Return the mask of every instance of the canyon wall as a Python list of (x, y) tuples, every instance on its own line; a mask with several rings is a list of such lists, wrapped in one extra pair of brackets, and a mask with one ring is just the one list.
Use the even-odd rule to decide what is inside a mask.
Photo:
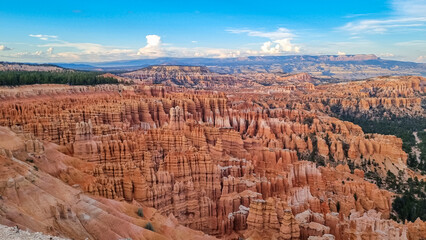
[[(304, 104), (304, 99), (296, 103), (294, 98), (302, 96), (304, 91), (314, 91), (314, 87), (286, 89), (292, 92), (292, 96), (267, 94), (245, 89), (240, 92), (219, 92), (146, 85), (126, 86), (68, 87), (53, 86), (34, 91), (24, 87), (5, 91), (10, 92), (0, 104), (0, 125), (11, 128), (17, 134), (25, 137), (25, 150), (40, 169), (70, 185), (75, 186), (99, 201), (132, 206), (138, 205), (154, 209), (159, 215), (169, 217), (174, 222), (210, 235), (226, 239), (250, 238), (255, 239), (307, 239), (313, 237), (343, 239), (362, 237), (394, 239), (419, 239), (419, 233), (407, 231), (411, 226), (389, 220), (393, 194), (364, 179), (364, 172), (356, 167), (368, 159), (375, 162), (374, 171), (382, 177), (388, 172), (406, 171), (407, 154), (401, 149), (402, 141), (396, 137), (377, 134), (365, 134), (359, 126), (330, 117), (314, 107), (314, 100), (311, 109), (296, 106)], [(424, 229), (424, 222), (418, 220), (413, 228)]]

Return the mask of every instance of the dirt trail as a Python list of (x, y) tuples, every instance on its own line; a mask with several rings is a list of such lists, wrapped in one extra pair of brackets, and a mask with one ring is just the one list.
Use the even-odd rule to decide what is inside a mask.
[[(416, 130), (414, 133), (413, 131), (413, 133), (415, 140), (416, 145), (411, 148), (412, 152), (415, 156), (417, 162), (420, 163), (420, 158), (421, 152), (419, 148), (418, 149), (417, 144), (421, 143), (422, 142), (420, 138), (419, 139), (418, 134)], [(423, 130), (426, 131), (426, 129)]]

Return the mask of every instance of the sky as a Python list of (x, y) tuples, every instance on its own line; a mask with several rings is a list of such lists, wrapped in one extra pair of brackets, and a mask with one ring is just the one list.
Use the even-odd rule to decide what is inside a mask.
[(388, 1), (366, 0), (349, 1), (335, 0), (249, 1), (231, 0), (193, 1), (132, 1), (128, 0), (114, 1), (65, 0), (45, 1), (20, 0), (22, 1), (2, 1), (0, 9), (0, 61), (48, 63), (61, 62), (96, 62), (164, 57), (211, 57), (215, 58), (252, 56), (311, 55), (375, 54), (384, 59), (420, 62), (426, 62), (426, 0), (392, 0)]

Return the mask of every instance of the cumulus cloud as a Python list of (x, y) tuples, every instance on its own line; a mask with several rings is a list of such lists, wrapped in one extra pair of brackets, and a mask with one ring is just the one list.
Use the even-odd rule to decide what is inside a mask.
[(426, 64), (426, 55), (424, 56), (419, 56), (416, 60), (419, 62), (425, 62)]
[(336, 54), (341, 55), (346, 55), (346, 53), (344, 52), (338, 51), (338, 53)]
[(49, 47), (51, 48), (48, 48), (46, 52), (48, 53), (46, 54), (51, 54), (49, 55), (53, 54), (54, 47), (53, 49), (53, 47)]
[[(62, 40), (56, 36), (39, 34), (30, 36), (46, 40), (55, 39), (45, 44), (38, 45), (39, 49), (29, 52), (30, 51), (11, 54), (8, 57), (36, 61), (42, 61), (46, 62), (61, 61), (65, 62), (80, 61), (107, 61), (144, 58), (151, 58), (167, 56), (170, 57), (203, 57), (218, 58), (241, 57), (257, 55), (274, 55), (291, 52), (296, 53), (300, 51), (299, 47), (292, 44), (290, 38), (280, 38), (283, 37), (293, 36), (287, 29), (281, 28), (274, 32), (264, 32), (254, 31), (248, 32), (244, 31), (240, 32), (255, 37), (269, 38), (269, 40), (263, 43), (258, 50), (246, 49), (206, 48), (208, 47), (178, 47), (168, 43), (163, 43), (160, 36), (154, 34), (146, 35), (146, 43), (144, 47), (137, 49), (129, 49), (103, 45), (95, 43), (70, 42)], [(191, 43), (197, 43), (195, 40)]]
[[(160, 36), (156, 35), (146, 35), (146, 45), (138, 50), (137, 55), (140, 57), (144, 57), (151, 58), (167, 56), (170, 57), (211, 57), (216, 58), (237, 57), (243, 54), (238, 50), (225, 49), (215, 48), (202, 48), (200, 47), (192, 48), (176, 47), (170, 44), (163, 44)], [(192, 41), (192, 43), (197, 43), (196, 41)]]
[[(32, 34), (29, 36), (45, 40), (54, 40), (44, 44), (37, 45), (38, 49), (31, 51), (23, 51), (7, 55), (8, 58), (13, 59), (49, 62), (50, 61), (62, 61), (66, 62), (77, 61), (108, 61), (130, 59), (138, 58), (138, 51), (135, 49), (117, 48), (119, 47), (107, 46), (98, 43), (76, 42), (70, 42), (62, 40), (59, 37), (51, 35), (36, 34)], [(148, 37), (148, 45), (150, 49), (158, 47), (161, 45), (160, 37)]]
[(38, 59), (44, 55), (44, 52), (40, 50), (32, 52), (18, 52), (11, 55), (9, 56), (12, 57), (17, 58), (34, 59)]
[(146, 37), (146, 41), (147, 43), (145, 47), (139, 49), (138, 53), (137, 54), (139, 55), (151, 57), (159, 57), (164, 56), (164, 51), (162, 50), (162, 46), (161, 37), (157, 35), (147, 35)]
[(263, 55), (265, 54), (276, 55), (284, 53), (300, 53), (300, 47), (295, 45), (290, 42), (295, 35), (291, 31), (285, 28), (279, 28), (275, 31), (269, 32), (265, 32), (246, 29), (235, 29), (227, 30), (228, 32), (236, 34), (247, 34), (248, 36), (265, 38), (269, 38), (271, 40), (264, 42), (260, 48), (260, 51), (251, 51), (250, 53), (254, 55)]
[(53, 40), (58, 39), (58, 36), (52, 35), (35, 34), (30, 34), (29, 36), (31, 37), (38, 38), (42, 40)]
[(155, 48), (156, 47), (160, 47), (161, 43), (161, 37), (157, 35), (148, 35), (146, 36), (147, 42), (147, 47), (151, 47)]
[(52, 55), (53, 55), (53, 48), (51, 47), (46, 50), (47, 51), (39, 50), (32, 52), (19, 52), (13, 55), (13, 56), (28, 57), (46, 57)]
[(129, 59), (136, 58), (138, 50), (118, 48), (94, 43), (77, 43), (69, 42), (58, 39), (56, 41), (36, 46), (43, 49), (38, 49), (34, 51), (27, 51), (14, 53), (7, 56), (12, 59), (22, 59), (34, 61), (44, 61), (42, 62), (57, 61), (69, 62), (76, 61), (108, 61)]
[(0, 51), (7, 51), (12, 50), (12, 49), (4, 45), (0, 45)]
[(279, 54), (285, 52), (292, 52), (296, 53), (300, 52), (300, 48), (296, 46), (293, 45), (290, 41), (290, 39), (279, 39), (281, 40), (270, 41), (263, 43), (263, 45), (261, 47), (261, 52), (268, 54)]
[[(212, 48), (197, 47), (193, 48), (176, 47), (170, 44), (163, 44), (159, 35), (146, 35), (146, 45), (138, 50), (137, 55), (139, 56), (151, 58), (152, 57), (161, 57), (165, 56), (172, 57), (200, 57), (223, 58), (257, 55), (270, 55), (279, 54), (285, 52), (299, 52), (300, 48), (292, 44), (289, 39), (277, 39), (266, 42), (262, 45), (260, 50), (240, 50), (234, 49)], [(265, 34), (267, 36), (274, 38), (273, 35)], [(262, 35), (259, 31), (254, 34)]]
[[(163, 43), (160, 36), (156, 35), (146, 35), (146, 45), (138, 50), (137, 55), (139, 57), (147, 57), (147, 58), (168, 56), (169, 57), (200, 57), (223, 58), (245, 56), (249, 54), (249, 51), (245, 51), (232, 49), (216, 48), (196, 47), (190, 48), (173, 46), (172, 44), (167, 44)], [(197, 41), (192, 41), (192, 43), (197, 43)], [(256, 55), (260, 53), (256, 52), (257, 53), (251, 55)]]

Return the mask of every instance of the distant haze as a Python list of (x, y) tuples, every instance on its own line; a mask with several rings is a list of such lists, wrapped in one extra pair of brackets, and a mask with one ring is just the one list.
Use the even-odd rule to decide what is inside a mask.
[(347, 55), (321, 56), (296, 55), (292, 56), (274, 56), (264, 57), (258, 56), (234, 58), (161, 58), (106, 62), (70, 64), (66, 63), (57, 63), (55, 64), (63, 67), (81, 70), (110, 71), (122, 72), (135, 70), (152, 65), (175, 65), (206, 66), (212, 71), (220, 73), (230, 73), (234, 74), (250, 72), (273, 72), (296, 73), (305, 72), (315, 77), (324, 78), (347, 79), (360, 79), (385, 75), (415, 75), (426, 76), (426, 64), (388, 60), (384, 60), (374, 55)]

